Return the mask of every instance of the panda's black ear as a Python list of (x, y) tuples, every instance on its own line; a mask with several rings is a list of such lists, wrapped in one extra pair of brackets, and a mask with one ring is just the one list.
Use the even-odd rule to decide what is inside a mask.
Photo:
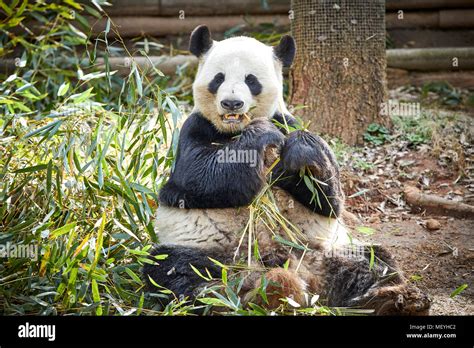
[(278, 59), (282, 62), (283, 67), (290, 67), (294, 59), (296, 52), (296, 45), (294, 39), (289, 35), (284, 35), (281, 39), (279, 44), (273, 47), (274, 55)]
[(210, 32), (208, 27), (204, 25), (199, 25), (201, 26), (196, 27), (191, 34), (190, 38), (189, 51), (196, 56), (200, 57), (210, 49), (213, 43)]

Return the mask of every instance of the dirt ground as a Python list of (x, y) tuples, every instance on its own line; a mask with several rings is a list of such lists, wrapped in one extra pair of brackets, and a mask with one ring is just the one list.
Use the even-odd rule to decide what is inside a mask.
[[(451, 137), (451, 143), (446, 144), (438, 151), (432, 151), (439, 141), (447, 141), (448, 137), (441, 133), (434, 140), (435, 145), (414, 147), (386, 145), (364, 150), (357, 154), (358, 158), (376, 165), (363, 173), (346, 166), (342, 174), (347, 198), (346, 206), (359, 220), (358, 224), (372, 229), (354, 233), (358, 239), (383, 245), (391, 250), (406, 278), (413, 282), (427, 293), (432, 301), (430, 315), (474, 315), (474, 217), (467, 219), (413, 213), (404, 200), (403, 191), (407, 186), (414, 186), (427, 193), (473, 205), (474, 179), (474, 150), (473, 141), (474, 117), (467, 115), (460, 124), (454, 126), (462, 128), (461, 135)], [(430, 218), (439, 222), (439, 229), (428, 229), (426, 223)], [(451, 299), (450, 294), (463, 284), (469, 285), (464, 291)], [(456, 156), (446, 160), (450, 148), (456, 148)]]
[[(378, 231), (369, 238), (362, 238), (368, 241), (386, 246), (391, 250), (406, 278), (417, 283), (418, 287), (426, 292), (432, 300), (430, 315), (474, 315), (474, 276), (473, 272), (474, 258), (474, 220), (457, 220), (437, 218), (441, 223), (441, 229), (434, 231), (429, 231), (418, 223), (420, 219), (414, 215), (412, 219), (400, 222), (379, 223), (369, 225)], [(462, 284), (468, 284), (468, 288), (454, 298), (450, 298), (450, 294)]]

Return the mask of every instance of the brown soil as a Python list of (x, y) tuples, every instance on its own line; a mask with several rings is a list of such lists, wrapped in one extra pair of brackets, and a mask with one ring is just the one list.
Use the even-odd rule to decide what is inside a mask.
[[(426, 292), (432, 300), (431, 315), (474, 315), (474, 275), (473, 271), (474, 261), (474, 220), (458, 220), (437, 218), (441, 223), (441, 229), (434, 231), (429, 231), (418, 223), (426, 219), (415, 218), (406, 221), (375, 224), (368, 225), (378, 231), (370, 237), (363, 236), (358, 238), (371, 242), (384, 245), (391, 250), (406, 278), (416, 283), (418, 287)], [(450, 298), (450, 294), (462, 284), (468, 284), (468, 288), (454, 298)]]
[[(402, 148), (394, 143), (374, 148), (366, 148), (359, 157), (375, 165), (362, 173), (350, 165), (343, 167), (342, 179), (347, 197), (346, 204), (348, 210), (357, 216), (361, 221), (355, 225), (371, 227), (375, 232), (370, 235), (355, 232), (355, 237), (361, 240), (383, 245), (391, 250), (405, 277), (416, 284), (432, 298), (431, 315), (474, 315), (474, 219), (459, 219), (443, 216), (431, 216), (413, 213), (403, 198), (403, 190), (408, 186), (414, 186), (426, 193), (474, 205), (474, 118), (468, 116), (463, 119), (465, 136), (449, 137), (441, 132), (432, 140), (434, 144), (445, 141), (445, 147), (439, 151), (433, 151), (435, 146), (411, 148)], [(426, 226), (427, 219), (435, 219), (441, 224), (438, 230), (429, 230)], [(446, 162), (443, 158), (455, 147), (460, 155)], [(449, 297), (453, 291), (463, 284), (469, 285), (465, 290), (453, 298)], [(458, 140), (465, 137), (464, 143)]]

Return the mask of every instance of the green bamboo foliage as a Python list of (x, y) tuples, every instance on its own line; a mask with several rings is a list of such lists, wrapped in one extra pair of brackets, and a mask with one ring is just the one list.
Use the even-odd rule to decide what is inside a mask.
[[(195, 270), (210, 283), (196, 304), (176, 297), (167, 307), (159, 307), (157, 298), (174, 295), (168, 290), (156, 283), (156, 294), (145, 293), (139, 269), (145, 263), (158, 263), (167, 255), (159, 255), (152, 261), (148, 257), (152, 242), (159, 242), (153, 230), (153, 213), (156, 208), (157, 192), (166, 179), (172, 165), (179, 135), (177, 126), (182, 116), (177, 100), (191, 101), (190, 88), (191, 78), (185, 67), (178, 68), (175, 78), (171, 79), (155, 69), (144, 73), (131, 57), (138, 55), (146, 56), (153, 47), (163, 48), (145, 39), (137, 52), (130, 52), (120, 37), (111, 43), (108, 33), (118, 30), (109, 18), (105, 30), (97, 37), (90, 37), (90, 24), (85, 17), (106, 17), (105, 1), (95, 0), (87, 4), (73, 0), (49, 2), (12, 0), (10, 4), (0, 1), (0, 59), (14, 59), (15, 67), (6, 73), (0, 70), (0, 245), (31, 246), (37, 249), (34, 257), (0, 257), (0, 314), (18, 315), (25, 314), (55, 315), (60, 314), (99, 315), (189, 315), (197, 308), (209, 314), (210, 309), (218, 307), (220, 314), (245, 315), (272, 315), (263, 307), (253, 304), (244, 308), (238, 295), (250, 259), (259, 259), (259, 251), (251, 232), (254, 222), (262, 220), (270, 226), (282, 225), (286, 234), (278, 240), (292, 248), (304, 245), (298, 230), (282, 217), (276, 209), (270, 191), (266, 190), (250, 205), (253, 214), (243, 238), (248, 237), (248, 254), (242, 265), (228, 266), (217, 263), (222, 269), (222, 277), (214, 280), (206, 270)], [(275, 314), (309, 315), (364, 314), (360, 311), (323, 307), (314, 296), (308, 309), (284, 302)], [(130, 55), (130, 74), (124, 77), (111, 70), (108, 61), (112, 55)], [(272, 33), (261, 37), (269, 42), (278, 42), (280, 35)], [(256, 290), (265, 302), (267, 281), (263, 280), (261, 288)], [(303, 175), (306, 185), (316, 185), (316, 181)], [(106, 63), (101, 66), (96, 63), (99, 57)]]
[[(153, 308), (144, 309), (145, 300), (142, 281), (138, 275), (140, 266), (146, 261), (151, 242), (157, 242), (153, 227), (153, 212), (156, 207), (157, 193), (172, 163), (178, 134), (176, 126), (181, 116), (174, 97), (165, 90), (165, 79), (157, 72), (144, 74), (130, 57), (132, 68), (129, 76), (119, 77), (107, 66), (100, 68), (95, 63), (97, 56), (106, 59), (117, 51), (130, 55), (123, 45), (108, 42), (106, 34), (115, 27), (110, 20), (105, 31), (96, 39), (89, 37), (85, 15), (104, 16), (99, 1), (86, 5), (69, 0), (58, 4), (44, 4), (31, 1), (14, 1), (9, 5), (2, 3), (2, 10), (8, 18), (0, 23), (0, 57), (17, 57), (15, 69), (0, 77), (0, 244), (31, 245), (38, 247), (38, 260), (23, 258), (2, 258), (0, 265), (0, 305), (4, 314), (48, 314), (83, 313), (100, 315), (115, 314), (126, 315), (153, 312)], [(33, 19), (41, 24), (39, 30), (27, 27)]]

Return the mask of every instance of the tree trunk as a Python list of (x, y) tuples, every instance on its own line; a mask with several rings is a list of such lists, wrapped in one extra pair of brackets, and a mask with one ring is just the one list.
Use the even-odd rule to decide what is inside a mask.
[(380, 113), (386, 100), (386, 72), (384, 5), (384, 0), (345, 0), (338, 1), (292, 0), (292, 32), (297, 44), (297, 53), (295, 63), (291, 73), (290, 89), (292, 106), (304, 105), (300, 115), (304, 121), (310, 121), (310, 130), (338, 137), (350, 145), (362, 142), (364, 132), (369, 124), (376, 123), (388, 126), (391, 121)]

